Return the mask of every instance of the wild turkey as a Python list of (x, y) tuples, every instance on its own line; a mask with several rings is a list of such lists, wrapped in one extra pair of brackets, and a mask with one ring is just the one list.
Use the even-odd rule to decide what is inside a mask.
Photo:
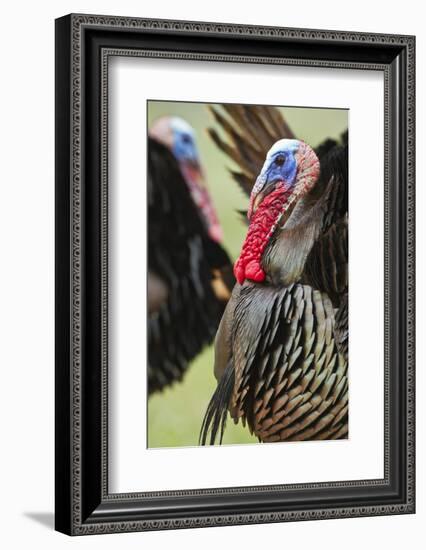
[[(250, 195), (247, 235), (234, 268), (237, 281), (216, 334), (214, 371), (218, 384), (206, 411), (200, 434), (200, 444), (222, 442), (228, 411), (235, 422), (242, 421), (262, 442), (346, 438), (348, 433), (348, 380), (347, 373), (348, 293), (347, 135), (343, 136), (343, 143), (327, 140), (314, 152), (310, 146), (295, 138), (275, 108), (224, 105), (226, 117), (217, 109), (212, 111), (216, 119), (228, 135), (231, 145), (212, 130), (211, 134), (218, 146), (240, 165), (241, 171), (233, 173), (235, 179)], [(268, 152), (262, 166), (261, 156)]]
[[(160, 123), (151, 129), (148, 141), (148, 390), (150, 394), (182, 378), (190, 362), (204, 347), (212, 341), (233, 285), (232, 265), (226, 252), (219, 242), (220, 228), (208, 193), (198, 180), (201, 176), (195, 145), (182, 140), (182, 146), (175, 145), (182, 133), (177, 131), (173, 142), (169, 142), (167, 119), (161, 119)], [(181, 120), (180, 127), (188, 135), (188, 129)], [(162, 134), (160, 125), (167, 134)]]

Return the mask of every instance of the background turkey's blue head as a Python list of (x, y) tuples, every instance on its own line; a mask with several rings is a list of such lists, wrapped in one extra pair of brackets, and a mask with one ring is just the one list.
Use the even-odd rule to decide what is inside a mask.
[(149, 131), (149, 136), (166, 145), (173, 154), (178, 162), (183, 176), (186, 182), (193, 200), (198, 207), (209, 233), (210, 237), (219, 242), (222, 238), (222, 230), (210, 196), (205, 183), (199, 155), (196, 143), (196, 138), (194, 129), (182, 118), (170, 116), (166, 116), (155, 120)]
[(176, 117), (172, 117), (170, 120), (170, 126), (172, 130), (173, 138), (172, 150), (176, 158), (181, 162), (187, 162), (192, 164), (195, 166), (200, 166), (199, 156), (195, 140), (195, 131), (187, 122), (180, 118)]

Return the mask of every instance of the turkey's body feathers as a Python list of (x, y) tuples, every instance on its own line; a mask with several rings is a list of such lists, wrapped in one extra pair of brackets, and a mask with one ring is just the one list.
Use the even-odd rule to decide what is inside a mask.
[(214, 336), (226, 303), (217, 297), (212, 284), (218, 272), (231, 270), (229, 258), (223, 248), (209, 237), (204, 223), (191, 197), (176, 160), (166, 147), (150, 138), (148, 142), (148, 286), (148, 393), (161, 389), (173, 382), (181, 379), (189, 363)]
[[(290, 210), (268, 244), (261, 264), (268, 277), (262, 285), (247, 281), (242, 286), (236, 285), (226, 309), (215, 342), (215, 375), (219, 382), (218, 392), (226, 372), (228, 409), (235, 422), (242, 421), (263, 442), (316, 439), (335, 439), (348, 437), (348, 380), (347, 376), (348, 330), (348, 170), (347, 137), (345, 133), (342, 146), (328, 139), (317, 149), (321, 170), (319, 179), (312, 190)], [(243, 168), (236, 179), (245, 190), (250, 191), (256, 176), (252, 168), (257, 159), (254, 153), (248, 158), (248, 148), (239, 148), (238, 144), (241, 139), (252, 142), (255, 149), (263, 150), (262, 160), (271, 144), (268, 140), (294, 136), (283, 134), (274, 139), (269, 131), (247, 123), (260, 115), (260, 111), (252, 112), (248, 106), (229, 111), (235, 123), (225, 131), (232, 137), (233, 128), (237, 128), (239, 138), (232, 141), (233, 149), (230, 156)], [(209, 418), (203, 423), (201, 441), (206, 443), (210, 432), (210, 444), (224, 431), (223, 397), (219, 416), (215, 416), (216, 405), (212, 400), (209, 406)], [(269, 121), (276, 120), (275, 130), (283, 127), (280, 112), (273, 108), (266, 108)], [(225, 147), (216, 140), (220, 148), (229, 154)], [(229, 389), (230, 378), (233, 382), (232, 393)]]

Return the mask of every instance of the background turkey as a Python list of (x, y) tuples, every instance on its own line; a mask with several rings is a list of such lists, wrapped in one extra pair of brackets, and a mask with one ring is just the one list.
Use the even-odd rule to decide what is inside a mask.
[(150, 394), (181, 378), (189, 363), (213, 338), (234, 282), (230, 260), (220, 243), (221, 229), (207, 190), (205, 186), (192, 131), (189, 125), (177, 118), (162, 118), (150, 129), (148, 143), (148, 373), (148, 389)]
[(214, 117), (228, 136), (224, 141), (215, 130), (211, 130), (212, 139), (241, 167), (232, 176), (250, 197), (248, 212), (250, 223), (242, 249), (234, 269), (237, 281), (221, 322), (215, 341), (215, 374), (218, 384), (206, 412), (200, 435), (201, 444), (214, 443), (218, 435), (221, 443), (228, 411), (235, 422), (242, 421), (262, 442), (345, 438), (348, 432), (348, 391), (347, 368), (348, 333), (347, 216), (347, 132), (340, 143), (327, 139), (315, 153), (308, 145), (296, 139), (276, 109), (267, 107), (223, 105), (225, 116), (217, 109), (213, 110)]

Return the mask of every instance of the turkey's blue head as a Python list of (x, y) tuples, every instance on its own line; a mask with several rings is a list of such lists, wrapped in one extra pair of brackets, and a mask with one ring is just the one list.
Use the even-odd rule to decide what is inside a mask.
[(183, 176), (186, 182), (193, 200), (197, 206), (207, 227), (210, 237), (219, 242), (222, 238), (222, 230), (210, 196), (206, 186), (196, 143), (196, 137), (194, 129), (184, 120), (178, 117), (165, 116), (160, 118), (155, 121), (149, 131), (150, 136), (168, 147), (175, 157), (179, 164)]
[(318, 178), (320, 169), (319, 160), (311, 147), (300, 140), (283, 139), (276, 142), (268, 152), (263, 166), (251, 192), (248, 216), (250, 224), (240, 255), (234, 267), (235, 276), (241, 284), (246, 278), (258, 282), (264, 281), (266, 275), (262, 267), (262, 256), (270, 238), (274, 233), (284, 215), (293, 203), (307, 193), (313, 186)]
[(170, 126), (173, 134), (172, 151), (179, 162), (187, 163), (191, 164), (195, 167), (200, 167), (200, 163), (199, 156), (195, 140), (195, 130), (184, 120), (177, 117), (172, 117), (170, 120)]
[[(301, 151), (298, 149), (309, 147), (301, 141), (293, 139), (283, 139), (276, 142), (268, 152), (262, 168), (252, 189), (248, 214), (249, 220), (257, 207), (268, 194), (279, 188), (284, 193), (288, 194), (294, 187), (301, 160)], [(303, 156), (306, 156), (306, 151), (303, 151)]]

